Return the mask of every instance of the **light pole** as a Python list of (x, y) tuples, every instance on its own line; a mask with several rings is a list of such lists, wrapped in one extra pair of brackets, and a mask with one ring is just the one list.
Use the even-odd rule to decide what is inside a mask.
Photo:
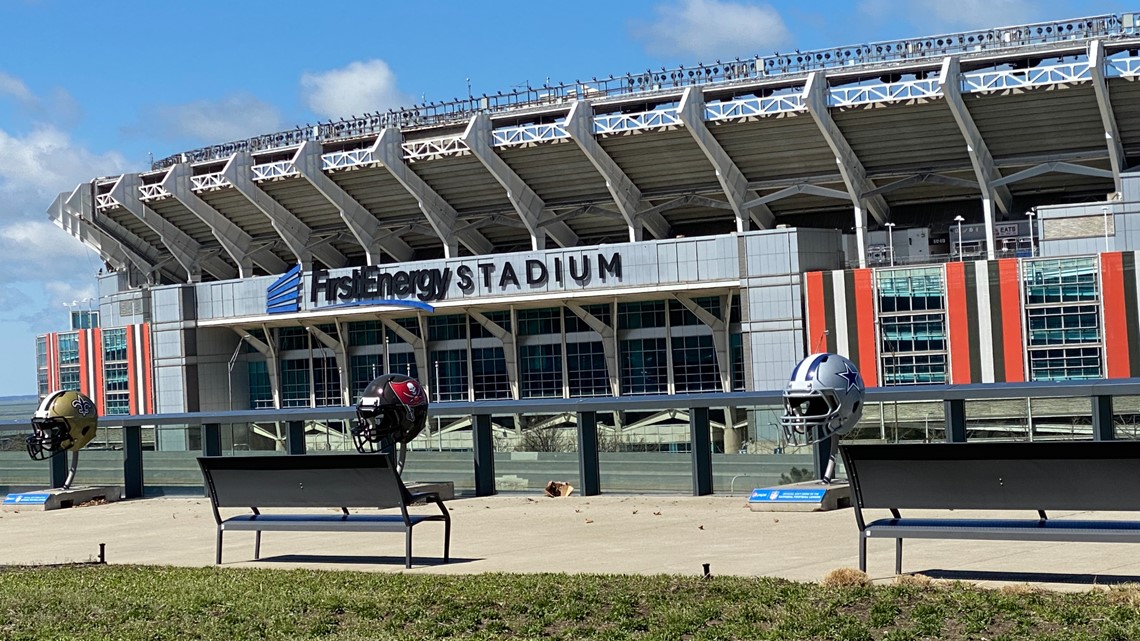
[(888, 232), (889, 247), (890, 255), (890, 266), (894, 267), (895, 263), (895, 255), (893, 241), (893, 229), (896, 224), (892, 222), (888, 222), (884, 224), (886, 225)]
[(1031, 257), (1035, 257), (1036, 255), (1035, 237), (1036, 233), (1035, 224), (1036, 211), (1032, 209), (1026, 212), (1026, 214), (1029, 220), (1029, 228), (1031, 248)]
[(957, 223), (958, 257), (959, 261), (963, 261), (963, 253), (962, 224), (965, 220), (960, 214), (953, 219)]

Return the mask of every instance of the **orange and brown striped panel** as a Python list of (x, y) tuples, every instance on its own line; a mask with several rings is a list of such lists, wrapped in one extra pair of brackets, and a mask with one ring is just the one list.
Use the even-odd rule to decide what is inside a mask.
[(811, 353), (825, 351), (840, 354), (850, 359), (859, 369), (866, 386), (877, 387), (878, 338), (876, 333), (873, 276), (872, 269), (857, 269), (805, 273), (807, 351)]
[(971, 383), (1020, 382), (1025, 380), (1023, 327), (1020, 295), (1021, 283), (1017, 259), (1001, 259), (988, 261), (946, 263), (946, 297), (950, 361), (950, 382), (957, 384)]

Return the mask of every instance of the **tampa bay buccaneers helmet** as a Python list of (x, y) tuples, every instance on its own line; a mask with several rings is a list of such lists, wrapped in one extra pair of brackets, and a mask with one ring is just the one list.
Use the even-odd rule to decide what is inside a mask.
[(27, 451), (33, 460), (44, 460), (64, 451), (77, 452), (95, 438), (98, 418), (94, 402), (84, 394), (73, 390), (64, 390), (51, 393), (42, 400), (31, 420), (33, 433), (26, 438)]
[(357, 450), (362, 453), (385, 451), (397, 443), (405, 445), (414, 439), (426, 426), (428, 410), (428, 400), (421, 385), (416, 379), (400, 374), (387, 374), (376, 378), (367, 386), (357, 403), (357, 423), (350, 429)]
[(785, 413), (781, 419), (783, 431), (790, 442), (801, 445), (809, 445), (826, 440), (833, 435), (841, 436), (853, 429), (862, 415), (865, 386), (857, 367), (848, 359), (840, 355), (831, 353), (816, 353), (808, 356), (797, 364), (783, 393)]

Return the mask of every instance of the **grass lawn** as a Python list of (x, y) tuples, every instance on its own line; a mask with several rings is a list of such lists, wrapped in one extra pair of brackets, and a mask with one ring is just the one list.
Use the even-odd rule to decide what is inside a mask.
[(987, 590), (960, 583), (935, 583), (913, 579), (887, 586), (805, 584), (770, 578), (544, 574), (540, 575), (479, 574), (454, 576), (307, 570), (148, 567), (93, 564), (49, 567), (11, 567), (0, 569), (0, 638), (10, 641), (31, 639), (204, 640), (275, 639), (664, 639), (891, 639), (1140, 639), (1140, 587), (1130, 586), (1077, 592), (1051, 592), (1029, 589)]

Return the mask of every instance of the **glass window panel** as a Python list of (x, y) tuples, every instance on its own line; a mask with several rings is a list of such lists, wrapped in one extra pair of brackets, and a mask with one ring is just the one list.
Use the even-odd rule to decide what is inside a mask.
[(506, 368), (505, 355), (502, 347), (492, 347), (488, 348), (472, 348), (473, 387), (476, 400), (499, 399), (511, 398), (510, 383)]
[(659, 394), (668, 392), (668, 367), (665, 338), (648, 338), (646, 339), (627, 339), (620, 341), (621, 381), (623, 394)]
[[(526, 397), (559, 397), (563, 396), (562, 385), (562, 361), (561, 344), (540, 344), (536, 345), (519, 345), (521, 396)], [(523, 324), (521, 318), (519, 322), (521, 328)]]
[(720, 391), (720, 383), (715, 352), (711, 335), (672, 337), (674, 384), (677, 393), (708, 391)]
[(567, 357), (567, 367), (569, 379), (570, 397), (607, 396), (611, 394), (603, 344), (599, 341), (572, 342), (566, 345)]

